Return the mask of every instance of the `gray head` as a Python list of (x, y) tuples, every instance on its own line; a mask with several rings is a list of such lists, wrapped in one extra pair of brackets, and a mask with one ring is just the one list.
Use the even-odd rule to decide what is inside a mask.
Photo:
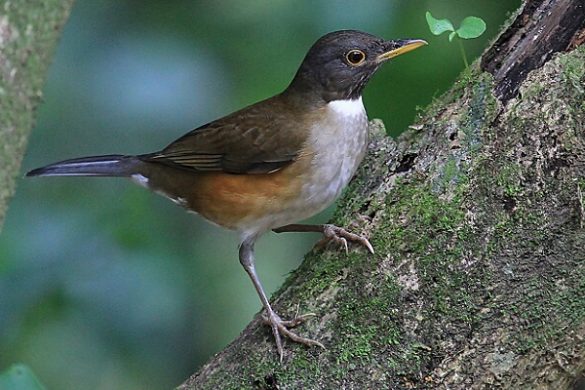
[(340, 30), (325, 35), (316, 41), (310, 49), (286, 92), (301, 93), (311, 100), (319, 99), (327, 102), (342, 99), (355, 99), (359, 97), (370, 78), (383, 63), (390, 59), (426, 44), (423, 40), (386, 40), (364, 32), (353, 30)]

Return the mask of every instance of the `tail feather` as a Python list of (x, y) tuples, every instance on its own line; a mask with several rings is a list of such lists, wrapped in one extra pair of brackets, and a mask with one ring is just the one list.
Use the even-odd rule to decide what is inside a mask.
[(140, 162), (136, 157), (120, 155), (105, 155), (103, 156), (96, 156), (79, 158), (62, 161), (29, 171), (26, 175), (27, 177), (34, 176), (126, 176), (130, 176), (137, 172), (137, 168)]

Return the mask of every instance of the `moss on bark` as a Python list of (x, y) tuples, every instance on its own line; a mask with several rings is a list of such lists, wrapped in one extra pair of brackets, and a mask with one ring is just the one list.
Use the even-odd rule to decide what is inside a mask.
[(74, 0), (33, 0), (23, 1), (5, 0), (0, 6), (0, 211), (0, 231), (5, 215), (8, 201), (14, 192), (15, 179), (18, 174), (29, 134), (34, 122), (34, 111), (42, 97), (41, 89), (44, 82), (49, 64), (62, 28), (68, 16)]

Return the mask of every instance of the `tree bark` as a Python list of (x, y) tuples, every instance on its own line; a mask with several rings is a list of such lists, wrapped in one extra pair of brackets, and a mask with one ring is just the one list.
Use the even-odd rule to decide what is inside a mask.
[(384, 136), (379, 121), (372, 122), (373, 139), (368, 157), (340, 203), (333, 222), (370, 236), (376, 255), (354, 247), (347, 256), (335, 248), (313, 250), (273, 297), (274, 307), (284, 318), (311, 311), (317, 316), (297, 330), (303, 335), (322, 341), (328, 349), (308, 348), (287, 341), (283, 365), (279, 363), (271, 333), (257, 316), (235, 341), (181, 385), (180, 389), (434, 389), (569, 389), (582, 387), (585, 362), (585, 55), (584, 39), (585, 13), (583, 0), (528, 0), (496, 42), (449, 92), (427, 109), (418, 122), (396, 142)]
[(73, 4), (73, 0), (2, 0), (0, 4), (0, 231), (6, 213), (8, 201), (14, 192), (16, 176), (17, 177), (29, 134), (34, 122), (35, 110), (42, 97), (41, 89), (47, 74), (47, 70), (63, 26)]

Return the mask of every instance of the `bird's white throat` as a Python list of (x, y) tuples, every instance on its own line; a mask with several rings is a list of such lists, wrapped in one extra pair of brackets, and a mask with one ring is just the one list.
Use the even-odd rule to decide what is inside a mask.
[(362, 100), (361, 95), (359, 98), (355, 99), (339, 100), (335, 100), (328, 103), (328, 107), (330, 108), (338, 114), (348, 117), (352, 117), (361, 116), (365, 115), (365, 109)]

